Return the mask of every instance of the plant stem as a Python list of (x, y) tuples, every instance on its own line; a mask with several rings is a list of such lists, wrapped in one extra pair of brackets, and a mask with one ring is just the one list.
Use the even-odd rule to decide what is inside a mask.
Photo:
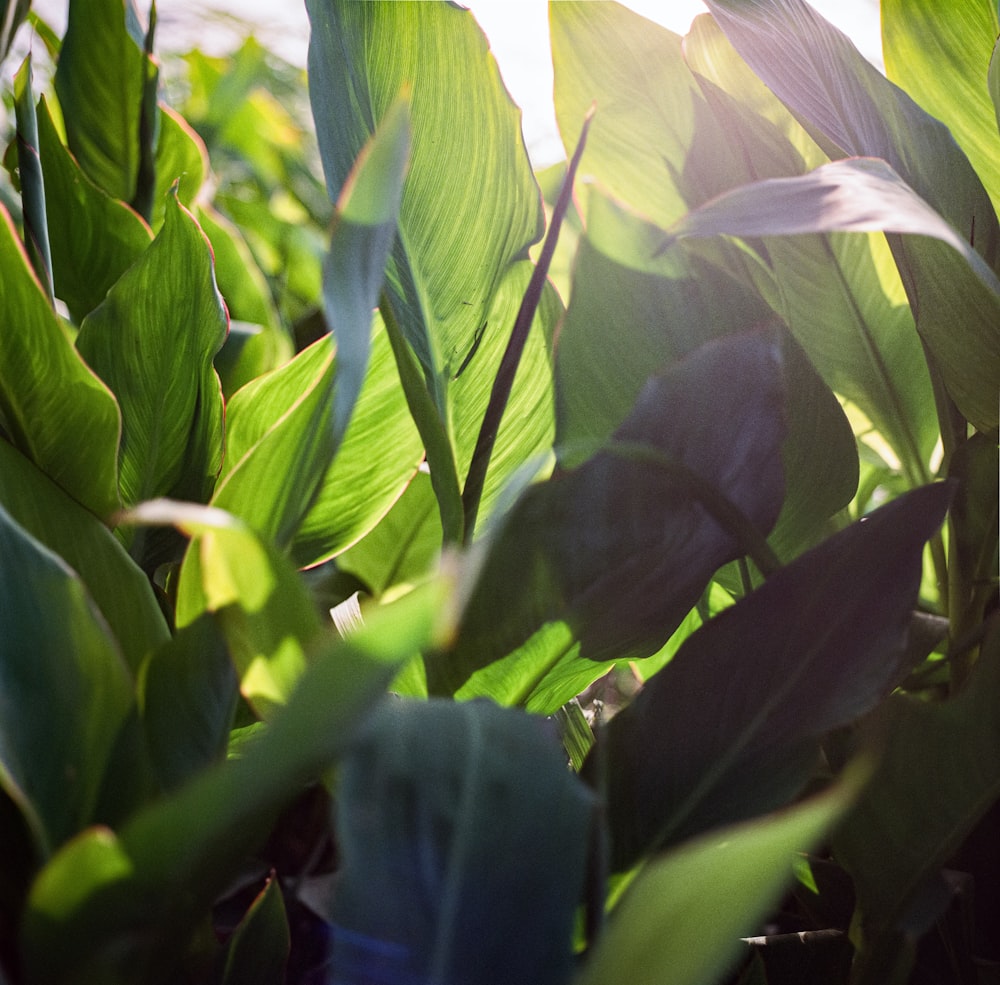
[(462, 496), (465, 542), (470, 543), (473, 537), (487, 472), (501, 421), (509, 399), (515, 377), (543, 290), (563, 219), (569, 204), (576, 171), (584, 149), (590, 125), (596, 108), (596, 103), (587, 111), (575, 150), (569, 164), (538, 261), (532, 274), (496, 375), (470, 464)]

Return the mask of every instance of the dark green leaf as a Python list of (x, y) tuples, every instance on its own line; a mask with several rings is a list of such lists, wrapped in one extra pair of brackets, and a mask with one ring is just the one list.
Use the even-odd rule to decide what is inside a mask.
[(208, 156), (204, 143), (190, 125), (177, 113), (163, 103), (157, 107), (158, 133), (155, 164), (156, 180), (153, 202), (152, 224), (157, 231), (163, 223), (168, 205), (168, 195), (176, 182), (178, 187), (177, 194), (179, 201), (191, 209), (201, 189), (209, 172)]
[(0, 368), (0, 423), (13, 445), (70, 494), (99, 517), (107, 518), (119, 507), (116, 461), (120, 420), (116, 399), (81, 359), (35, 277), (7, 213), (0, 207)]
[(44, 167), (46, 200), (49, 204), (50, 239), (56, 295), (65, 302), (73, 319), (78, 323), (104, 300), (108, 290), (141, 255), (149, 245), (152, 235), (147, 225), (130, 207), (106, 194), (85, 175), (60, 140), (43, 96), (38, 115), (40, 146)]
[(815, 849), (856, 797), (861, 776), (857, 773), (820, 796), (781, 813), (718, 831), (690, 842), (643, 868), (614, 910), (606, 932), (576, 980), (576, 985), (603, 985), (615, 981), (627, 981), (635, 985), (699, 985), (720, 980), (744, 946), (739, 937), (753, 933), (791, 883), (795, 854)]
[(944, 483), (915, 490), (832, 537), (771, 576), (760, 588), (698, 629), (628, 707), (614, 718), (598, 742), (607, 763), (607, 798), (615, 869), (628, 867), (644, 854), (720, 824), (735, 822), (782, 806), (797, 793), (814, 769), (821, 735), (868, 712), (907, 672), (905, 642), (921, 579), (923, 545), (941, 523), (953, 489)]
[(0, 637), (3, 641), (3, 659), (0, 663), (0, 785), (23, 813), (41, 855), (48, 855), (93, 819), (108, 759), (133, 704), (132, 685), (122, 657), (78, 577), (55, 555), (27, 533), (0, 506)]
[(593, 805), (589, 792), (568, 769), (556, 738), (545, 734), (540, 720), (488, 703), (389, 701), (369, 723), (341, 767), (337, 828), (343, 860), (332, 912), (336, 926), (332, 959), (335, 982), (380, 980), (498, 985), (531, 982), (559, 985), (570, 979), (573, 917), (581, 894)]
[(206, 917), (210, 905), (239, 871), (246, 855), (260, 844), (282, 808), (339, 759), (399, 665), (420, 650), (436, 644), (451, 628), (441, 616), (450, 609), (450, 585), (438, 581), (370, 616), (367, 626), (347, 641), (330, 639), (323, 644), (285, 711), (243, 749), (241, 756), (204, 771), (174, 794), (147, 807), (117, 835), (102, 827), (88, 829), (56, 855), (33, 884), (21, 936), (26, 974), (39, 985), (84, 985), (95, 981), (155, 985), (179, 980), (185, 942)]
[[(1000, 732), (1000, 715), (995, 697), (1000, 684), (1000, 627), (994, 619), (979, 661), (962, 691), (954, 699), (942, 703), (925, 702), (903, 695), (894, 696), (874, 717), (887, 727), (887, 736), (873, 781), (838, 832), (834, 842), (836, 857), (846, 866), (855, 882), (861, 919), (859, 940), (865, 945), (862, 962), (868, 965), (908, 915), (919, 892), (932, 882), (977, 821), (1000, 796), (1000, 762), (995, 753)], [(932, 805), (934, 810), (917, 810), (916, 805)]]
[(192, 216), (173, 197), (163, 229), (139, 261), (114, 285), (104, 302), (85, 318), (76, 342), (80, 353), (115, 393), (122, 408), (123, 425), (119, 483), (123, 502), (128, 506), (159, 495), (173, 494), (194, 499), (208, 496), (222, 461), (223, 414), (221, 388), (212, 361), (224, 341), (228, 326), (226, 309), (215, 285), (211, 247)]
[(698, 599), (715, 569), (747, 551), (733, 525), (724, 526), (708, 494), (722, 499), (760, 539), (775, 523), (784, 493), (780, 455), (784, 432), (784, 395), (779, 348), (773, 333), (760, 330), (709, 342), (646, 384), (632, 413), (615, 434), (612, 448), (601, 452), (575, 471), (561, 472), (545, 483), (529, 488), (505, 520), (472, 593), (454, 650), (434, 658), (428, 668), (432, 689), (455, 690), (475, 670), (513, 650), (547, 622), (564, 618), (572, 626), (584, 657), (596, 660), (644, 657), (660, 648)]
[(262, 891), (255, 899), (230, 939), (222, 985), (284, 985), (286, 963), (290, 949), (290, 934), (280, 886), (276, 878), (272, 876)]
[(59, 556), (79, 575), (117, 641), (132, 672), (136, 674), (143, 659), (168, 638), (167, 625), (147, 579), (104, 524), (56, 485), (23, 456), (5, 442), (0, 442), (0, 502), (21, 527)]
[(139, 687), (143, 726), (150, 755), (161, 787), (165, 790), (176, 789), (203, 769), (224, 758), (239, 690), (239, 684), (217, 615), (207, 611), (180, 630), (153, 654), (144, 666)]

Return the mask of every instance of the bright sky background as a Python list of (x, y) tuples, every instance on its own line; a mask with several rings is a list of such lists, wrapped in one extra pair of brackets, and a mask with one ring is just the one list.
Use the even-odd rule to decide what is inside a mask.
[[(548, 40), (547, 0), (462, 0), (470, 7), (487, 35), (509, 91), (523, 111), (523, 126), (527, 147), (537, 167), (564, 158), (552, 106), (552, 71)], [(260, 41), (294, 63), (305, 65), (308, 36), (308, 21), (303, 0), (158, 0), (157, 48), (163, 51), (183, 51), (195, 46), (218, 53), (236, 46), (249, 21)], [(809, 0), (820, 13), (851, 36), (863, 54), (878, 64), (880, 57), (878, 0)], [(626, 6), (682, 35), (686, 33), (694, 17), (706, 10), (701, 0), (626, 0)], [(36, 0), (34, 7), (60, 30), (65, 18), (65, 0)], [(4, 76), (12, 74), (16, 67), (13, 57), (4, 65)], [(138, 0), (139, 9), (145, 8), (149, 0)]]

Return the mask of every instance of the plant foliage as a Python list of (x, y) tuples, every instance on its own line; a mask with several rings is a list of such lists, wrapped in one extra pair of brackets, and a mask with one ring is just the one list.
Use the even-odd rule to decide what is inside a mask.
[(569, 163), (536, 175), (525, 151), (518, 115), (473, 15), (455, 4), (309, 0), (308, 77), (251, 40), (225, 59), (190, 52), (166, 86), (156, 54), (156, 15), (127, 0), (72, 0), (62, 39), (20, 0), (0, 0), (0, 55), (12, 69), (20, 32), (35, 31), (51, 60), (38, 96), (30, 58), (10, 76), (0, 213), (0, 982), (397, 985), (819, 983), (983, 982), (1000, 963), (994, 913), (1000, 786), (997, 443), (1000, 402), (1000, 95), (995, 4), (881, 1), (887, 78), (802, 0), (710, 0), (684, 39), (611, 2), (550, 4), (556, 111)]

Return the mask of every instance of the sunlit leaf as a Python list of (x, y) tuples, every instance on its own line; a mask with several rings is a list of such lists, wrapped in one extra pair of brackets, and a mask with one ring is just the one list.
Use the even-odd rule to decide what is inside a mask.
[(715, 569), (749, 550), (706, 501), (708, 490), (729, 503), (761, 540), (777, 518), (784, 492), (780, 456), (784, 430), (784, 389), (779, 348), (772, 333), (760, 330), (709, 342), (649, 382), (611, 444), (576, 470), (558, 473), (547, 482), (530, 488), (506, 517), (470, 598), (455, 649), (432, 660), (427, 673), (434, 689), (455, 690), (475, 670), (511, 651), (549, 620), (567, 619), (581, 643), (581, 655), (594, 660), (647, 656), (663, 644), (697, 600)]
[(206, 917), (212, 903), (238, 874), (246, 856), (261, 843), (282, 808), (341, 757), (399, 665), (420, 650), (439, 643), (441, 632), (448, 632), (449, 584), (439, 581), (370, 616), (367, 626), (348, 641), (330, 639), (321, 648), (284, 712), (243, 750), (242, 755), (205, 771), (172, 795), (149, 806), (116, 834), (102, 827), (90, 828), (55, 856), (33, 885), (20, 939), (26, 972), (39, 985), (116, 981), (168, 982), (178, 980), (185, 942)]
[(49, 222), (56, 295), (65, 302), (73, 319), (78, 323), (104, 300), (108, 290), (148, 247), (152, 234), (145, 222), (127, 205), (104, 192), (81, 170), (59, 138), (44, 96), (40, 104), (38, 118), (41, 153), (43, 157), (46, 197), (50, 207)]
[(160, 495), (172, 494), (199, 500), (208, 494), (222, 463), (222, 400), (220, 384), (211, 362), (224, 341), (228, 326), (227, 312), (215, 285), (210, 245), (191, 214), (172, 197), (164, 227), (140, 260), (114, 285), (104, 302), (85, 318), (76, 342), (80, 353), (115, 393), (122, 408), (123, 426), (119, 485), (126, 506)]
[(603, 937), (576, 980), (576, 985), (601, 985), (613, 981), (626, 981), (641, 985), (699, 985), (718, 980), (734, 962), (743, 946), (739, 938), (753, 933), (793, 880), (795, 854), (815, 849), (858, 794), (858, 773), (828, 791), (789, 810), (703, 836), (646, 865), (615, 908)]
[(770, 576), (762, 586), (694, 632), (666, 667), (651, 679), (632, 703), (611, 720), (588, 764), (592, 770), (602, 755), (607, 765), (607, 796), (614, 868), (627, 868), (650, 849), (666, 846), (713, 827), (775, 809), (790, 801), (813, 772), (821, 735), (862, 715), (898, 683), (907, 670), (906, 638), (921, 579), (923, 545), (941, 523), (953, 491), (949, 485), (940, 484), (915, 490), (832, 537)]
[(84, 826), (92, 822), (108, 758), (132, 706), (132, 687), (124, 662), (80, 580), (61, 559), (30, 536), (0, 506), (0, 595), (5, 600), (0, 610), (0, 632), (4, 656), (0, 664), (0, 701), (4, 710), (0, 726), (0, 784), (25, 816), (41, 855), (48, 855)]
[(116, 461), (120, 420), (116, 399), (80, 358), (32, 270), (7, 213), (0, 207), (0, 344), (0, 422), (12, 444), (69, 493), (98, 516), (106, 519), (119, 505)]

